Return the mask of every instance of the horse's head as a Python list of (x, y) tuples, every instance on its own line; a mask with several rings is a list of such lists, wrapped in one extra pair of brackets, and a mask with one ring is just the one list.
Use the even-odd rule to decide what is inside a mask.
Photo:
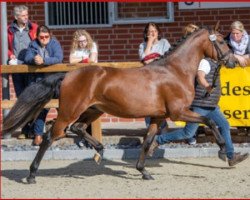
[(214, 30), (208, 30), (209, 36), (209, 40), (211, 43), (212, 50), (209, 50), (209, 48), (206, 48), (206, 52), (205, 53), (210, 57), (216, 60), (220, 63), (223, 64), (228, 67), (235, 67), (236, 63), (236, 60), (234, 56), (232, 51), (229, 48), (226, 42), (223, 37), (218, 31)]

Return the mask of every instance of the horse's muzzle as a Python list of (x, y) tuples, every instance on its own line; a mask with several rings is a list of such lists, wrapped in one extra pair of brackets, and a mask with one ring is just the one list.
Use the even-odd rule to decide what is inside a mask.
[(231, 52), (229, 55), (228, 53), (227, 59), (224, 60), (224, 65), (229, 68), (235, 68), (237, 64), (237, 60)]
[(225, 63), (226, 67), (231, 68), (235, 68), (236, 64), (236, 62), (231, 60), (227, 60)]

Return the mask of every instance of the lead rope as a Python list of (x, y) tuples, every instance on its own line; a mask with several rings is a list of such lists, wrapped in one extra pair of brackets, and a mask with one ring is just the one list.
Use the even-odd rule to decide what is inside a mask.
[(213, 90), (216, 86), (216, 81), (219, 75), (222, 64), (223, 63), (219, 62), (218, 61), (216, 69), (213, 75), (212, 86), (211, 84), (212, 89), (211, 92), (209, 92), (207, 91), (204, 96), (203, 98), (205, 98), (209, 97)]

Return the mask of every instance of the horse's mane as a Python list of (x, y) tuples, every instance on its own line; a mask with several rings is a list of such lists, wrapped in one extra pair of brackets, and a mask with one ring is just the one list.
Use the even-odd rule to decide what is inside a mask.
[(204, 29), (209, 30), (210, 30), (210, 28), (205, 26), (206, 27), (202, 27), (196, 30), (191, 33), (186, 34), (188, 35), (183, 36), (178, 40), (170, 47), (169, 51), (166, 52), (163, 56), (163, 57), (167, 57), (168, 55), (172, 53), (180, 46), (190, 37), (192, 37), (190, 36), (195, 34), (195, 33), (200, 31)]
[(199, 29), (198, 29), (191, 33), (186, 34), (188, 35), (183, 36), (172, 45), (171, 46), (169, 50), (163, 55), (158, 59), (153, 61), (154, 62), (152, 62), (147, 65), (160, 65), (158, 66), (164, 65), (166, 60), (169, 56), (170, 54), (174, 53), (176, 49), (182, 45), (185, 41), (197, 32), (201, 31), (203, 29), (209, 30), (209, 28), (207, 27), (203, 27)]

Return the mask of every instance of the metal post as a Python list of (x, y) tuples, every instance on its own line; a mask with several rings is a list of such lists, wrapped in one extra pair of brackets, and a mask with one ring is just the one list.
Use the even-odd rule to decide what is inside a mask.
[[(8, 51), (7, 32), (7, 11), (6, 2), (1, 2), (1, 37), (2, 45), (1, 43), (2, 52), (1, 50), (2, 55), (1, 56), (2, 64), (7, 64), (8, 55)], [(7, 74), (2, 74), (2, 99), (6, 99), (8, 100), (10, 99), (9, 86), (9, 75)], [(3, 117), (4, 117), (8, 114), (9, 110), (5, 109), (4, 111), (3, 109)], [(10, 138), (10, 135), (7, 135), (4, 137), (5, 139)]]

